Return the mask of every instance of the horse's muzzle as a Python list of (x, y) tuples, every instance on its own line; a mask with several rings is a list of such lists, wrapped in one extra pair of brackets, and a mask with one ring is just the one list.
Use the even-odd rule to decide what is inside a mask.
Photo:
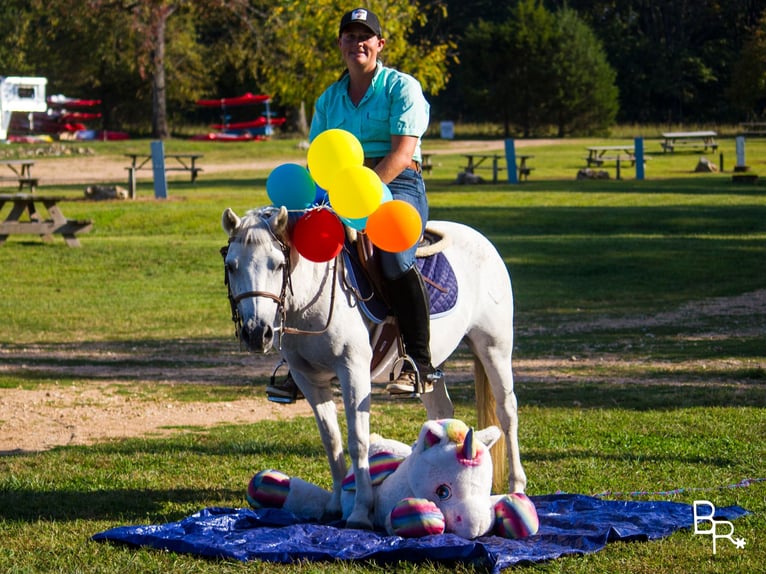
[(274, 341), (274, 328), (262, 321), (251, 320), (243, 324), (240, 335), (240, 339), (247, 347), (251, 352), (267, 352), (272, 348)]

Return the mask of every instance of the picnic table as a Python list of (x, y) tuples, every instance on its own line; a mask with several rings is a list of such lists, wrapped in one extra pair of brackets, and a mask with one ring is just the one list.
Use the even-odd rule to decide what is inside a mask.
[(34, 193), (39, 182), (38, 178), (33, 178), (31, 174), (31, 169), (35, 162), (34, 160), (22, 159), (12, 159), (10, 160), (0, 160), (0, 165), (8, 167), (10, 171), (15, 175), (11, 176), (0, 176), (0, 181), (11, 181), (18, 184), (19, 191), (23, 191), (24, 186), (28, 186), (31, 193)]
[[(204, 170), (196, 165), (197, 160), (205, 154), (189, 153), (167, 153), (163, 155), (167, 163), (168, 159), (175, 160), (169, 166), (166, 164), (165, 171), (184, 171), (190, 173), (191, 183), (195, 182), (199, 172)], [(125, 156), (131, 158), (131, 165), (125, 168), (128, 170), (128, 184), (130, 197), (134, 198), (136, 194), (136, 171), (143, 169), (152, 169), (151, 161), (152, 157), (151, 153), (126, 153)]]
[(529, 159), (536, 157), (533, 155), (516, 155), (516, 159), (520, 161), (517, 168), (518, 174), (518, 181), (524, 179), (528, 180), (529, 175), (534, 168), (529, 166), (527, 163)]
[[(76, 237), (75, 233), (85, 233), (91, 231), (93, 224), (91, 220), (76, 220), (65, 217), (58, 203), (70, 199), (63, 196), (43, 196), (31, 194), (0, 194), (0, 213), (6, 203), (12, 204), (11, 210), (5, 219), (0, 224), (0, 246), (11, 234), (29, 234), (40, 235), (44, 241), (52, 241), (54, 234), (62, 235), (67, 244), (71, 247), (80, 247), (80, 243)], [(43, 220), (38, 209), (42, 205), (47, 211), (49, 218)], [(23, 214), (27, 214), (28, 219), (22, 219)]]
[(627, 144), (623, 145), (591, 146), (586, 148), (588, 155), (585, 159), (587, 163), (587, 167), (594, 165), (599, 167), (608, 162), (632, 161), (632, 166), (635, 162), (634, 145)]
[(665, 152), (674, 152), (676, 147), (680, 146), (703, 147), (706, 152), (709, 146), (712, 151), (716, 151), (718, 145), (715, 139), (718, 133), (714, 131), (695, 131), (693, 132), (675, 132), (661, 133), (664, 140), (661, 145)]
[[(505, 155), (495, 154), (462, 154), (467, 160), (467, 164), (464, 169), (465, 172), (473, 174), (475, 169), (484, 168), (492, 170), (492, 179), (493, 183), (497, 183), (498, 179), (498, 172), (504, 168), (499, 165), (499, 161), (505, 158)], [(486, 161), (491, 161), (491, 166), (482, 164)]]

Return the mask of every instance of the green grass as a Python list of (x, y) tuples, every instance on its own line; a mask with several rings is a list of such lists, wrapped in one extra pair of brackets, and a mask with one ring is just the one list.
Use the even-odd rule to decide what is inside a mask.
[[(723, 541), (713, 557), (710, 538), (682, 531), (661, 542), (611, 544), (604, 552), (523, 568), (531, 572), (757, 572), (766, 561), (766, 551), (759, 541), (766, 529), (766, 483), (728, 490), (741, 479), (766, 477), (766, 318), (761, 311), (732, 315), (703, 314), (691, 320), (672, 314), (683, 306), (712, 297), (736, 296), (766, 288), (766, 196), (763, 185), (733, 185), (730, 173), (692, 174), (700, 153), (661, 154), (657, 141), (646, 142), (652, 152), (645, 181), (635, 181), (627, 170), (622, 181), (574, 181), (587, 146), (604, 140), (565, 140), (532, 148), (534, 171), (529, 183), (462, 186), (453, 183), (464, 162), (460, 153), (447, 153), (447, 143), (432, 139), (424, 146), (440, 153), (427, 180), (433, 218), (458, 220), (477, 227), (495, 243), (511, 270), (516, 300), (517, 360), (563, 362), (540, 377), (517, 367), (522, 455), (532, 495), (562, 491), (584, 494), (683, 491), (646, 497), (689, 502), (703, 497), (719, 506), (738, 504), (755, 513), (735, 522), (736, 533), (749, 543), (742, 551)], [(214, 369), (220, 352), (236, 352), (218, 249), (225, 243), (219, 217), (227, 205), (240, 212), (266, 203), (266, 170), (200, 176), (196, 185), (171, 179), (169, 201), (153, 201), (147, 184), (139, 187), (139, 202), (73, 202), (65, 204), (68, 217), (94, 219), (94, 231), (81, 237), (82, 249), (68, 249), (60, 238), (47, 245), (36, 238), (13, 236), (0, 248), (0, 403), (4, 388), (54, 388), (58, 384), (99, 387), (143, 400), (227, 401), (263, 392), (262, 380), (248, 382), (246, 373), (226, 386), (132, 381), (114, 386), (97, 378), (62, 376), (61, 370), (83, 362), (74, 350), (100, 346), (117, 355), (102, 362), (128, 373), (132, 365), (150, 364), (172, 369), (178, 346), (202, 368)], [(371, 564), (246, 565), (89, 542), (90, 535), (116, 525), (173, 521), (209, 505), (243, 506), (245, 484), (254, 471), (272, 466), (327, 486), (331, 479), (312, 418), (188, 430), (171, 438), (131, 439), (0, 457), (0, 571), (7, 572), (315, 572), (379, 572), (384, 566)], [(165, 145), (170, 152), (202, 151), (208, 164), (268, 157), (299, 162), (305, 157), (292, 140), (220, 146), (177, 140)], [(425, 413), (417, 404), (373, 403), (373, 430), (404, 441), (413, 441)], [(63, 359), (45, 359), (47, 374), (35, 369), (44, 359), (11, 360), (5, 356), (34, 344), (64, 352)], [(475, 423), (473, 390), (467, 380), (451, 388), (459, 417)], [(94, 142), (96, 156), (110, 158), (149, 147), (147, 142)], [(478, 566), (398, 564), (396, 572), (485, 572)], [(763, 170), (766, 142), (748, 140), (748, 161), (755, 171)], [(81, 197), (82, 186), (42, 187), (42, 191)], [(723, 138), (719, 152), (733, 166), (734, 140)]]

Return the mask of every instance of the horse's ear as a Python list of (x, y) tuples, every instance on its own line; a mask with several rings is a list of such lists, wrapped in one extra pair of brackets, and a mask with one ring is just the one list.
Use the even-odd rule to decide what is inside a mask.
[(235, 213), (231, 208), (226, 208), (223, 213), (222, 218), (222, 226), (225, 232), (231, 237), (240, 224), (241, 220)]
[(281, 206), (279, 210), (272, 218), (271, 224), (274, 234), (285, 243), (289, 243), (288, 238), (288, 212), (285, 206)]
[(488, 448), (492, 446), (499, 440), (502, 435), (501, 430), (496, 426), (491, 426), (479, 431), (475, 431), (474, 435), (477, 440), (484, 444)]

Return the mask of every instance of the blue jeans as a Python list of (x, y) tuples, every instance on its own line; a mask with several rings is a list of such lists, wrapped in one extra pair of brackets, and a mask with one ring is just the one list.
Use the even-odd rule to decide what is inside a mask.
[[(393, 198), (405, 201), (414, 206), (420, 215), (422, 222), (421, 235), (425, 228), (429, 210), (424, 181), (421, 174), (410, 168), (408, 168), (387, 185)], [(386, 279), (392, 280), (401, 277), (415, 264), (417, 243), (407, 250), (395, 253), (379, 250), (382, 273)]]

